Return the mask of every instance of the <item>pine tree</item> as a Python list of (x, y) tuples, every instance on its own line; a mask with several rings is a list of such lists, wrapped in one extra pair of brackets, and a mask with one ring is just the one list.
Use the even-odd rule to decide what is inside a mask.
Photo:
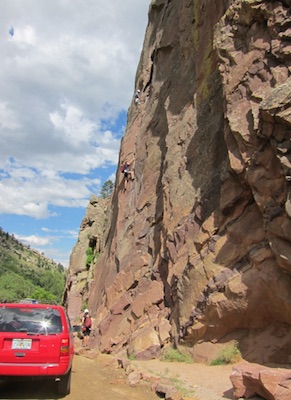
[(114, 186), (112, 181), (110, 180), (107, 180), (103, 185), (100, 194), (102, 198), (106, 198), (110, 197)]

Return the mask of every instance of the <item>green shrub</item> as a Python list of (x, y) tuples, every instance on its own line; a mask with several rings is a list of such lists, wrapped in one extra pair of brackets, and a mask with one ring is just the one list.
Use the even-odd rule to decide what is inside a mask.
[(227, 345), (219, 351), (217, 357), (210, 362), (210, 365), (223, 365), (236, 363), (242, 359), (241, 353), (236, 342), (231, 344)]
[(32, 298), (36, 299), (41, 302), (46, 302), (50, 303), (52, 302), (56, 302), (56, 296), (51, 293), (47, 291), (43, 288), (37, 288), (32, 294)]
[(168, 347), (162, 352), (161, 357), (160, 356), (161, 361), (174, 362), (178, 362), (193, 363), (193, 360), (191, 356), (185, 352), (183, 352), (179, 350)]
[(92, 248), (90, 247), (88, 247), (86, 251), (87, 258), (86, 260), (86, 264), (89, 265), (93, 262), (94, 258), (94, 252)]

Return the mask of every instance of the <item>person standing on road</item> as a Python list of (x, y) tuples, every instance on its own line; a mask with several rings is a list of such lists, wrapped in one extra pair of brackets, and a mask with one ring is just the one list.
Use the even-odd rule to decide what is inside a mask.
[(82, 326), (82, 330), (83, 336), (82, 345), (83, 347), (87, 347), (89, 342), (89, 339), (92, 327), (92, 320), (90, 316), (89, 311), (90, 310), (86, 309), (84, 311), (84, 317)]

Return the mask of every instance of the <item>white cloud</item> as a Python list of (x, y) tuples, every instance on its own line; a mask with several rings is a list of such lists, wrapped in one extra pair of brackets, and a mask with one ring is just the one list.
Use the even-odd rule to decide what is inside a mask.
[[(60, 251), (60, 249), (56, 247), (52, 247), (44, 251), (47, 257), (54, 260), (55, 262), (60, 263), (66, 268), (70, 267), (69, 266), (69, 262), (70, 252), (68, 251)], [(42, 253), (43, 251), (43, 249), (42, 248), (38, 248), (37, 250)]]
[(37, 40), (35, 31), (34, 31), (33, 27), (27, 25), (19, 28), (15, 31), (10, 39), (11, 40), (13, 39), (14, 42), (21, 47), (28, 45), (35, 45)]
[(19, 235), (16, 234), (15, 237), (18, 240), (27, 245), (34, 246), (32, 247), (43, 246), (53, 242), (54, 240), (53, 238), (47, 237), (42, 237), (34, 235), (27, 236)]
[(28, 215), (38, 219), (56, 215), (49, 210), (49, 205), (64, 207), (86, 207), (91, 191), (98, 188), (102, 182), (98, 179), (89, 179), (82, 177), (78, 179), (65, 179), (48, 170), (41, 172), (20, 166), (14, 165), (7, 169), (7, 176), (0, 181), (0, 213), (8, 213), (20, 215)]
[[(149, 0), (117, 0), (109, 2), (98, 0), (75, 0), (73, 4), (67, 0), (57, 0), (52, 4), (35, 0), (26, 0), (25, 4), (19, 0), (2, 0), (1, 6), (0, 25), (7, 28), (0, 36), (0, 45), (2, 49), (0, 73), (0, 183), (7, 205), (0, 206), (0, 212), (28, 215), (38, 218), (51, 215), (48, 209), (49, 204), (75, 205), (84, 204), (82, 200), (89, 196), (88, 184), (79, 179), (80, 196), (76, 196), (75, 190), (69, 190), (70, 182), (63, 178), (62, 190), (54, 190), (56, 196), (51, 196), (56, 177), (61, 178), (64, 173), (86, 174), (117, 164), (120, 140), (124, 127), (103, 130), (104, 120), (114, 121), (120, 111), (126, 111), (132, 98), (135, 72), (142, 43), (141, 22), (145, 21)], [(21, 184), (21, 198), (14, 190)], [(14, 27), (14, 36), (9, 35), (10, 26)], [(69, 195), (75, 196), (74, 200), (68, 201)]]
[(40, 229), (44, 232), (52, 233), (56, 233), (60, 235), (64, 235), (64, 236), (77, 239), (79, 234), (79, 229), (71, 230), (54, 229), (46, 228), (48, 227), (43, 227)]
[(17, 116), (15, 112), (11, 109), (9, 107), (7, 103), (5, 102), (0, 102), (0, 127), (1, 129), (14, 130), (19, 127), (19, 125), (17, 121)]
[(97, 127), (96, 123), (89, 121), (83, 114), (81, 110), (74, 106), (68, 104), (65, 102), (61, 104), (61, 112), (57, 111), (49, 114), (51, 121), (56, 131), (62, 133), (62, 139), (66, 141), (73, 146), (77, 146), (83, 143), (88, 143), (92, 142), (94, 131)]

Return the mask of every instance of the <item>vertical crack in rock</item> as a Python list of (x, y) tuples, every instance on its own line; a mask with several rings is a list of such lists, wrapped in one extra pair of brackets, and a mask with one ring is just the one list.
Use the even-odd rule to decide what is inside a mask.
[[(110, 201), (103, 209), (98, 209), (99, 200), (91, 204), (82, 223), (78, 242), (72, 253), (65, 297), (72, 323), (77, 319), (80, 308), (85, 301), (94, 317), (94, 331), (90, 344), (105, 353), (125, 354), (139, 358), (156, 358), (168, 344), (188, 346), (195, 360), (210, 361), (223, 343), (238, 341), (243, 357), (249, 361), (261, 363), (279, 362), (287, 364), (291, 362), (290, 353), (283, 350), (291, 346), (291, 306), (290, 301), (291, 279), (291, 112), (291, 32), (290, 1), (244, 0), (183, 0), (179, 1), (153, 0), (149, 8), (149, 20), (134, 85), (141, 90), (139, 106), (132, 102), (129, 108), (126, 131), (121, 143), (119, 163), (134, 156), (135, 179), (124, 188), (123, 174), (117, 169), (114, 192)], [(98, 255), (86, 271), (86, 248), (95, 244)]]

